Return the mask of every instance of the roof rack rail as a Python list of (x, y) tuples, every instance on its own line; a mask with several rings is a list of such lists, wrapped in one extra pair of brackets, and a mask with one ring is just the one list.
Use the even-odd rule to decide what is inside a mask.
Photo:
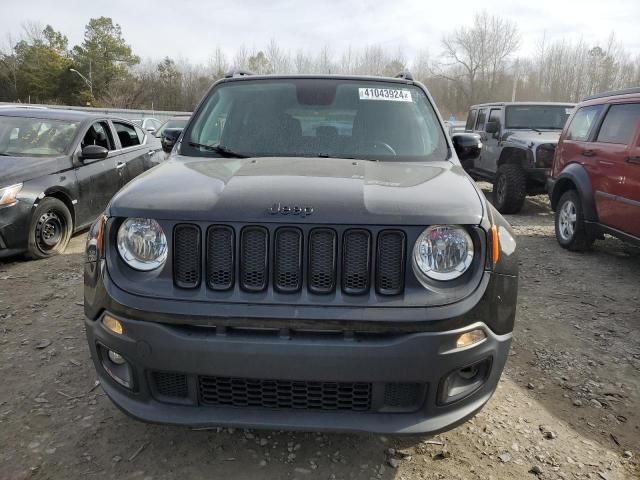
[(411, 72), (405, 70), (395, 75), (395, 78), (406, 79), (404, 80), (412, 81), (414, 80), (413, 76), (411, 73)]
[(224, 77), (225, 78), (231, 78), (245, 76), (250, 76), (255, 74), (251, 71), (240, 69), (236, 70), (232, 70), (226, 73)]
[(629, 94), (636, 94), (640, 93), (640, 87), (634, 87), (632, 88), (623, 89), (619, 90), (602, 92), (600, 93), (585, 97), (583, 101), (612, 96), (615, 96)]

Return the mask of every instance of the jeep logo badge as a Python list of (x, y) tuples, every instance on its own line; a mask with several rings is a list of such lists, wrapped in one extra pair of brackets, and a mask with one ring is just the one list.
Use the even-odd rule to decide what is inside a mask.
[(312, 214), (314, 210), (312, 206), (299, 206), (295, 205), (293, 206), (283, 205), (280, 203), (275, 203), (267, 210), (271, 215), (275, 215), (279, 214), (284, 215), (295, 215), (299, 216), (303, 218)]

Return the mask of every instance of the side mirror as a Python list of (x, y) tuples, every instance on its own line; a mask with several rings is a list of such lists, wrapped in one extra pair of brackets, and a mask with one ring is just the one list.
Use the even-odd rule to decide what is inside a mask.
[(165, 152), (170, 153), (173, 147), (178, 140), (181, 134), (183, 129), (179, 128), (168, 128), (164, 130), (162, 135), (161, 140), (162, 147)]
[(84, 161), (85, 160), (99, 160), (103, 159), (107, 157), (109, 152), (107, 148), (97, 145), (86, 145), (82, 150), (80, 155), (80, 159)]
[(471, 133), (457, 133), (452, 136), (452, 142), (458, 158), (461, 162), (474, 159), (478, 157), (482, 148), (482, 143), (479, 135)]
[(157, 130), (153, 127), (149, 127), (145, 130), (151, 135), (154, 135), (156, 131)]
[(492, 121), (487, 123), (485, 129), (486, 133), (493, 134), (497, 134), (500, 130), (500, 123), (496, 121)]

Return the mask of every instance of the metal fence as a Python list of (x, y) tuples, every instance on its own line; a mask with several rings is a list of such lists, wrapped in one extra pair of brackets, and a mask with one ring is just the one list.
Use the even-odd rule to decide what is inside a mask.
[(153, 117), (163, 122), (176, 115), (191, 115), (191, 112), (168, 111), (146, 110), (121, 109), (115, 108), (102, 108), (75, 106), (53, 105), (34, 104), (8, 103), (0, 102), (0, 106), (40, 107), (44, 107), (52, 109), (59, 109), (83, 111), (99, 114), (105, 114), (112, 115), (131, 120), (141, 119), (148, 117)]

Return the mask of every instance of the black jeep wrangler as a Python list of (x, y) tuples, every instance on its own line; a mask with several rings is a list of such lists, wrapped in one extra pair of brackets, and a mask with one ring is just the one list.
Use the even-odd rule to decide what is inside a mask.
[[(92, 357), (105, 392), (122, 410), (144, 421), (202, 426), (221, 425), (294, 429), (411, 433), (444, 431), (474, 415), (493, 394), (508, 356), (515, 316), (518, 272), (513, 232), (463, 170), (427, 90), (405, 73), (397, 78), (329, 76), (256, 76), (231, 74), (214, 85), (197, 108), (168, 161), (122, 188), (88, 234), (85, 274), (86, 331)], [(458, 139), (460, 152), (471, 152), (474, 137)]]

